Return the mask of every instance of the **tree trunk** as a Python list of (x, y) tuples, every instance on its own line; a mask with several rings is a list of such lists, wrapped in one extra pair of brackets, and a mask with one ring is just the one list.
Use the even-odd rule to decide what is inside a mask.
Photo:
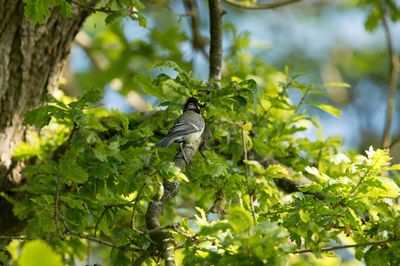
[[(25, 130), (23, 123), (23, 114), (28, 110), (36, 106), (44, 93), (55, 88), (61, 73), (65, 59), (69, 52), (73, 40), (89, 13), (88, 9), (83, 9), (74, 5), (72, 15), (68, 17), (63, 17), (56, 7), (43, 24), (33, 24), (24, 17), (24, 5), (22, 0), (8, 0), (0, 2), (0, 191), (7, 191), (20, 182), (20, 173), (21, 166), (12, 162), (12, 154), (17, 144), (24, 138)], [(9, 220), (12, 210), (5, 207), (4, 199), (0, 197), (1, 214), (0, 219), (0, 228), (7, 230), (3, 226), (4, 222)]]

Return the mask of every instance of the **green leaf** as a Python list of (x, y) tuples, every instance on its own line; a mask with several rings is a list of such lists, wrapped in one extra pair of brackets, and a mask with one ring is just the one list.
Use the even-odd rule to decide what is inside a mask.
[(307, 224), (310, 220), (310, 216), (309, 216), (308, 212), (302, 209), (300, 209), (299, 212), (299, 214), (301, 221)]
[(67, 159), (62, 159), (60, 162), (60, 170), (62, 175), (68, 179), (69, 179), (76, 183), (83, 183), (87, 181), (88, 179), (88, 173), (81, 167), (77, 165), (74, 161)]
[(173, 61), (164, 61), (164, 62), (156, 64), (154, 67), (155, 68), (167, 68), (177, 71), (179, 73), (183, 72), (183, 71), (178, 65), (178, 64)]
[(103, 91), (100, 89), (95, 88), (93, 89), (92, 89), (86, 93), (76, 101), (69, 104), (70, 107), (73, 108), (78, 109), (82, 109), (86, 107), (98, 104), (103, 97)]
[(53, 251), (49, 245), (45, 242), (41, 240), (33, 240), (26, 243), (22, 248), (21, 255), (18, 260), (18, 265), (21, 266), (62, 266), (63, 264), (61, 256)]
[(233, 206), (228, 209), (228, 219), (232, 227), (235, 232), (244, 232), (248, 231), (248, 230), (253, 223), (253, 221), (250, 212), (245, 210), (243, 207), (239, 206)]
[(71, 15), (72, 11), (72, 7), (71, 3), (70, 3), (65, 0), (56, 0), (55, 3), (57, 5), (58, 5), (61, 11), (61, 14), (65, 17), (69, 17)]
[(26, 143), (20, 143), (16, 148), (14, 151), (14, 155), (13, 153), (14, 158), (19, 159), (25, 160), (33, 157), (39, 155), (42, 151), (41, 147), (38, 145), (34, 145)]
[(4, 265), (9, 265), (8, 262), (8, 257), (4, 251), (0, 251), (0, 266), (1, 264)]
[(119, 10), (115, 10), (117, 11), (112, 11), (108, 13), (108, 15), (105, 20), (106, 24), (109, 24), (120, 18), (124, 15), (124, 12), (123, 12)]
[(251, 166), (252, 166), (256, 169), (259, 174), (263, 174), (264, 172), (264, 168), (258, 161), (252, 160), (244, 160), (244, 164), (245, 163)]
[[(360, 186), (360, 188), (361, 194), (365, 196), (376, 197), (382, 197), (395, 198), (400, 196), (400, 189), (396, 183), (392, 179), (388, 177), (380, 176), (381, 177), (372, 178), (368, 180), (366, 180), (364, 185)], [(370, 181), (372, 185), (368, 185)]]
[(265, 172), (265, 176), (272, 178), (277, 178), (288, 177), (289, 175), (288, 170), (284, 167), (282, 165), (277, 164), (268, 166)]
[(378, 9), (379, 8), (373, 8), (369, 15), (368, 15), (364, 25), (366, 30), (371, 32), (375, 30), (377, 27), (380, 20), (380, 13)]
[(24, 9), (26, 17), (33, 22), (39, 23), (41, 24), (45, 21), (46, 17), (50, 16), (50, 14), (51, 14), (49, 9), (51, 4), (51, 1), (47, 0), (24, 0), (25, 5)]
[(56, 108), (57, 107), (50, 106), (47, 106), (39, 108), (30, 111), (25, 114), (25, 118), (24, 120), (26, 124), (30, 125), (34, 125), (38, 128), (42, 128), (47, 125), (48, 125), (51, 119), (51, 114)]
[(322, 104), (311, 104), (311, 105), (316, 107), (336, 117), (338, 117), (340, 116), (341, 112), (340, 110), (330, 105)]
[(334, 87), (349, 88), (351, 87), (351, 85), (347, 83), (343, 82), (328, 82), (330, 83), (326, 83), (322, 84), (322, 86), (327, 87)]

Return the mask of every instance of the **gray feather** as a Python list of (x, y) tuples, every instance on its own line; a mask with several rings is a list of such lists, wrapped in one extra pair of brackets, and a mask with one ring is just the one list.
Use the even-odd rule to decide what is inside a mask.
[(184, 141), (186, 136), (190, 134), (199, 132), (203, 132), (205, 124), (204, 120), (201, 115), (195, 112), (189, 110), (183, 113), (177, 120), (173, 126), (169, 131), (166, 136), (163, 140), (156, 144), (156, 146), (167, 147), (173, 142), (180, 142)]

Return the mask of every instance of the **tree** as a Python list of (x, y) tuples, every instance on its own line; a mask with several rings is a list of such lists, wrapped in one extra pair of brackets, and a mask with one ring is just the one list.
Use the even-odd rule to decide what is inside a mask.
[[(37, 12), (43, 23), (34, 25), (25, 18), (23, 10), (24, 6), (23, 1), (8, 1), (0, 8), (0, 14), (2, 18), (0, 22), (1, 34), (0, 50), (2, 55), (1, 59), (0, 108), (2, 114), (0, 120), (0, 142), (1, 152), (0, 175), (0, 186), (2, 191), (6, 191), (21, 181), (19, 174), (22, 165), (12, 160), (12, 154), (17, 144), (24, 138), (25, 130), (23, 124), (23, 114), (39, 103), (40, 98), (47, 90), (52, 91), (56, 85), (62, 70), (64, 61), (69, 52), (71, 43), (88, 15), (89, 11), (76, 6), (71, 10), (68, 18), (61, 16), (61, 12), (57, 9), (51, 15)], [(15, 220), (11, 218), (13, 213), (4, 214), (0, 221), (1, 227), (5, 232), (10, 231), (10, 226), (14, 226)], [(11, 211), (10, 205), (2, 197), (0, 205), (4, 211)]]
[[(137, 1), (110, 1), (94, 7), (93, 2), (77, 1), (25, 1), (25, 15), (38, 24), (33, 24), (22, 15), (22, 2), (8, 2), (9, 8), (3, 10), (1, 51), (8, 51), (3, 58), (2, 109), (6, 115), (2, 117), (2, 146), (3, 182), (1, 186), (2, 206), (12, 206), (13, 217), (2, 213), (1, 220), (3, 231), (0, 236), (5, 245), (0, 257), (3, 263), (9, 260), (24, 265), (42, 264), (45, 256), (49, 265), (75, 264), (75, 260), (114, 265), (149, 265), (165, 261), (165, 265), (173, 265), (178, 261), (186, 265), (228, 264), (283, 265), (287, 263), (313, 263), (315, 256), (323, 258), (336, 249), (355, 248), (355, 257), (371, 265), (397, 265), (399, 260), (398, 198), (400, 194), (396, 173), (400, 165), (391, 165), (388, 150), (370, 148), (364, 153), (341, 152), (341, 141), (336, 138), (313, 141), (303, 138), (296, 138), (296, 134), (318, 124), (309, 114), (305, 106), (314, 107), (335, 116), (341, 112), (332, 106), (314, 101), (312, 96), (323, 93), (326, 87), (339, 84), (314, 85), (291, 73), (288, 68), (280, 72), (246, 51), (247, 37), (228, 26), (233, 38), (224, 59), (224, 70), (222, 74), (222, 18), (224, 13), (219, 0), (209, 0), (210, 41), (209, 64), (209, 82), (199, 80), (190, 73), (191, 65), (185, 61), (179, 48), (181, 42), (190, 40), (194, 49), (207, 57), (206, 42), (198, 29), (200, 18), (196, 2), (183, 1), (191, 20), (192, 36), (188, 39), (176, 25), (176, 18), (165, 13), (165, 3), (153, 4), (156, 13), (160, 5), (163, 13), (145, 14), (159, 25), (150, 31), (151, 42), (130, 42), (124, 36), (119, 20), (126, 15), (144, 25), (143, 5)], [(77, 41), (93, 61), (94, 70), (77, 76), (87, 87), (83, 95), (76, 100), (61, 93), (45, 94), (46, 90), (56, 89), (60, 72), (58, 67), (66, 56), (74, 36), (90, 12), (105, 13), (106, 17), (94, 18), (97, 24), (101, 19), (111, 24), (112, 34), (95, 40), (118, 48), (113, 50)], [(182, 110), (182, 106), (190, 95), (197, 97), (204, 106), (202, 113), (212, 134), (204, 159), (197, 152), (198, 147), (184, 147), (190, 163), (183, 161), (180, 150), (155, 148), (154, 144), (159, 141)], [(103, 97), (101, 88), (117, 78), (125, 95), (135, 88), (135, 99), (150, 96), (161, 101), (162, 108), (153, 107), (129, 114), (104, 110), (98, 103)], [(367, 1), (372, 11), (367, 24), (373, 29), (382, 20), (391, 44), (386, 17), (397, 19), (398, 9), (393, 2)], [(300, 1), (280, 1), (270, 4), (246, 4), (230, 0), (224, 2), (245, 8), (274, 8)], [(396, 60), (391, 60), (392, 91), (397, 73)], [(297, 91), (302, 97), (294, 104), (289, 96), (291, 91)], [(35, 127), (28, 129), (22, 127), (22, 113), (26, 124)], [(30, 45), (32, 39), (41, 40), (40, 45)], [(19, 180), (17, 165), (24, 166)], [(11, 91), (27, 97), (10, 97)], [(99, 63), (99, 50), (102, 57), (106, 64)], [(17, 256), (16, 249), (22, 249), (21, 256)], [(391, 47), (389, 56), (396, 57)], [(37, 106), (41, 95), (43, 104)]]

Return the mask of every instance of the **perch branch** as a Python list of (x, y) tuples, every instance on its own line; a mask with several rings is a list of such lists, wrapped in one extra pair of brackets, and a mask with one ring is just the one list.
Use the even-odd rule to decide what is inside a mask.
[[(165, 266), (170, 266), (175, 265), (175, 241), (171, 233), (164, 231), (160, 224), (160, 218), (165, 206), (171, 199), (177, 195), (179, 188), (179, 181), (175, 179), (171, 182), (165, 180), (163, 181), (164, 193), (160, 200), (155, 196), (149, 204), (146, 215), (146, 224), (150, 237), (157, 245), (157, 247), (165, 261)], [(183, 151), (179, 149), (175, 157), (175, 165), (183, 171), (184, 171), (190, 161), (199, 148), (200, 142), (196, 142), (189, 146), (184, 146)], [(184, 159), (183, 152), (185, 153), (187, 161)]]
[(135, 199), (135, 200), (132, 211), (131, 220), (131, 228), (134, 229), (135, 227), (135, 216), (138, 203), (140, 201), (140, 197), (142, 192), (143, 191), (146, 184), (146, 182), (145, 181), (139, 190)]
[(273, 9), (287, 5), (302, 1), (303, 0), (282, 0), (269, 3), (265, 3), (261, 4), (246, 2), (240, 2), (233, 0), (224, 0), (224, 2), (231, 5), (239, 8), (248, 9), (258, 10), (263, 9)]

